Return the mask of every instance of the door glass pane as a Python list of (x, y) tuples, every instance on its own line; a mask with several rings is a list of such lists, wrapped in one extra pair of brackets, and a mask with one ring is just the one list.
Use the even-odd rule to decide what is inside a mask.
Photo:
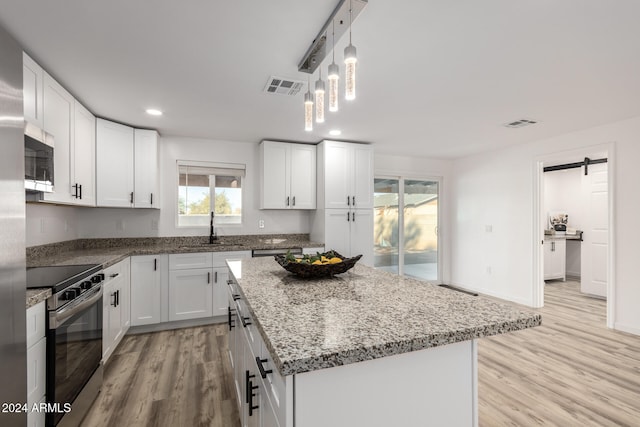
[(398, 238), (399, 234), (398, 215), (398, 179), (380, 179), (376, 178), (374, 181), (374, 266), (378, 268), (398, 274)]
[(437, 250), (438, 246), (437, 232), (438, 220), (438, 182), (418, 180), (404, 180), (404, 274), (427, 280), (438, 280), (437, 266), (438, 258)]

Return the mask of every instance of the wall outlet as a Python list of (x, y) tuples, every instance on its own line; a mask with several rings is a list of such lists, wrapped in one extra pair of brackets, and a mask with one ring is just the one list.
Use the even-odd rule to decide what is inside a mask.
[(485, 225), (485, 231), (488, 232), (492, 232), (492, 225)]
[(124, 231), (125, 226), (124, 225), (124, 221), (121, 219), (117, 219), (116, 222), (115, 227), (116, 225), (116, 231)]
[(262, 229), (265, 227), (265, 223), (264, 220), (260, 219), (258, 222), (258, 226), (261, 230)]

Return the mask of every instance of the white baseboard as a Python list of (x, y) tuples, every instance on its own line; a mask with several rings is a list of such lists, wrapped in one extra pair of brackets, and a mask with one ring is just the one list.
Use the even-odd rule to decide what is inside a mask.
[(167, 322), (149, 325), (133, 326), (129, 328), (127, 335), (138, 334), (185, 328), (220, 323), (227, 323), (227, 316), (215, 316), (217, 317), (212, 317), (179, 321)]
[(620, 331), (636, 335), (640, 335), (640, 328), (633, 326), (616, 322), (614, 324), (614, 329)]

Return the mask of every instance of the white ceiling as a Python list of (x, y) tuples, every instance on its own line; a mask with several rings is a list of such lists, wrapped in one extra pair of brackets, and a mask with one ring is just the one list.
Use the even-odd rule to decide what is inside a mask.
[[(0, 23), (17, 38), (27, 52), (97, 115), (136, 126), (157, 128), (163, 134), (249, 142), (256, 142), (264, 138), (312, 142), (327, 138), (329, 129), (342, 129), (341, 139), (374, 143), (378, 152), (450, 159), (486, 150), (522, 143), (640, 115), (640, 3), (636, 0), (528, 0), (389, 1), (371, 0), (353, 26), (353, 42), (358, 50), (357, 100), (348, 103), (341, 98), (341, 110), (309, 134), (303, 130), (303, 92), (294, 97), (263, 93), (269, 75), (306, 79), (306, 74), (297, 72), (297, 64), (336, 4), (338, 0), (133, 1), (129, 0), (87, 1), (3, 0), (0, 6)], [(538, 120), (539, 124), (519, 129), (505, 129), (501, 124), (522, 118)], [(166, 112), (160, 119), (147, 116), (143, 110), (154, 106)], [(345, 38), (337, 45), (336, 60), (341, 62)]]

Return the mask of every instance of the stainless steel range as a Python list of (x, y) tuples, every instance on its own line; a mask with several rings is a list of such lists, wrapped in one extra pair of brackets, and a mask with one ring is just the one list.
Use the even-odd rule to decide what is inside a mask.
[(58, 266), (36, 267), (27, 269), (27, 288), (52, 288), (52, 295), (47, 301), (47, 382), (46, 389), (48, 408), (46, 419), (46, 426), (79, 426), (86, 413), (100, 390), (102, 384), (103, 368), (101, 363), (102, 353), (102, 300), (104, 275), (100, 265), (71, 265), (69, 266)]

